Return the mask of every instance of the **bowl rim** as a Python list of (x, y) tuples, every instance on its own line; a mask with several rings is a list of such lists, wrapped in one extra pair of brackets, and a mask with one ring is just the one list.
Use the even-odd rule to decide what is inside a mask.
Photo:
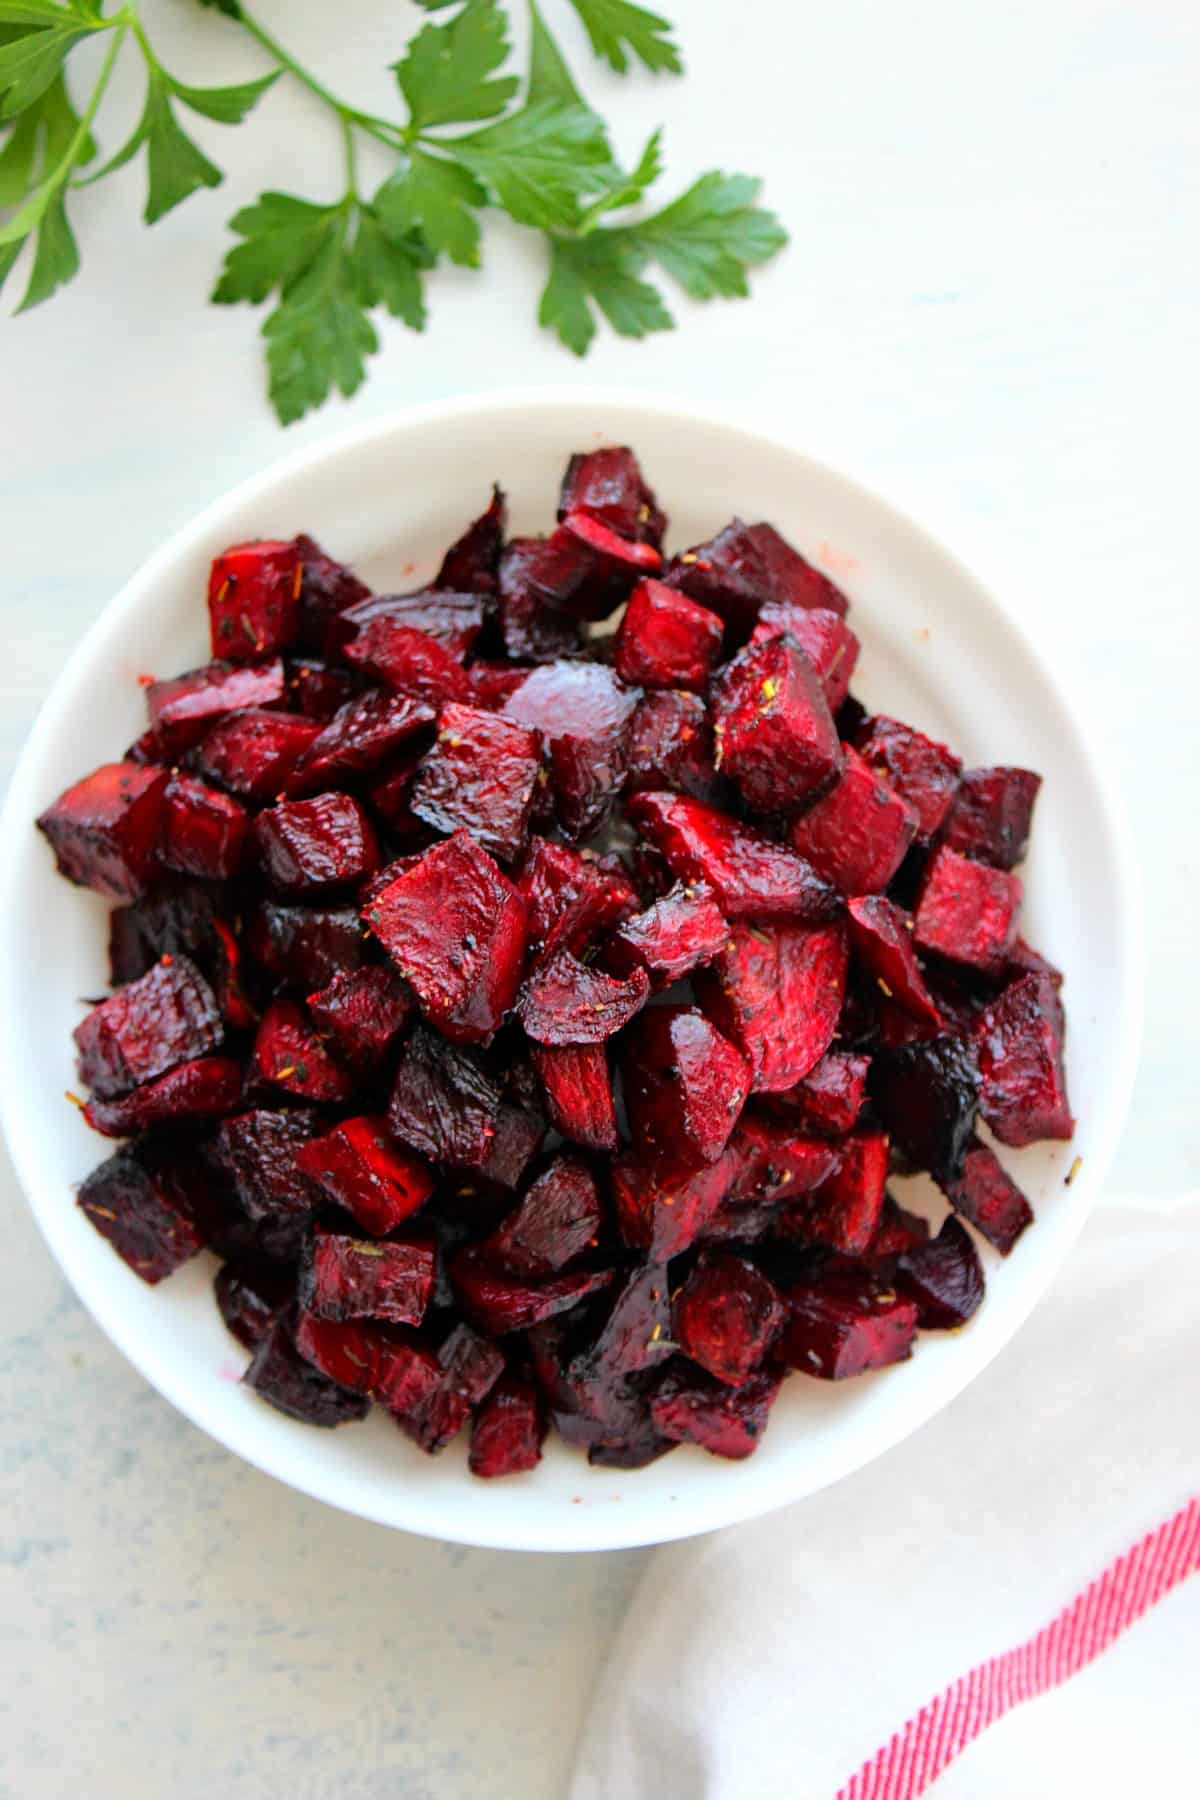
[(280, 457), (216, 497), (149, 556), (99, 612), (54, 680), (16, 762), (0, 819), (0, 921), (10, 916), (30, 821), (39, 807), (33, 779), (45, 747), (56, 739), (60, 697), (91, 662), (99, 641), (140, 610), (146, 594), (175, 563), (206, 540), (226, 513), (345, 456), (415, 429), (532, 410), (559, 414), (579, 432), (578, 414), (610, 408), (668, 423), (716, 428), (763, 454), (786, 454), (807, 464), (901, 527), (961, 576), (1011, 635), (1053, 693), (1093, 779), (1097, 802), (1114, 852), (1111, 904), (1120, 923), (1118, 967), (1110, 972), (1123, 1029), (1111, 1051), (1110, 1103), (1080, 1177), (1074, 1220), (1043, 1264), (1041, 1282), (1010, 1308), (1008, 1329), (993, 1343), (975, 1335), (962, 1337), (956, 1374), (926, 1400), (897, 1411), (896, 1428), (880, 1432), (866, 1456), (850, 1456), (844, 1467), (802, 1493), (748, 1489), (698, 1520), (684, 1508), (663, 1510), (652, 1530), (587, 1508), (574, 1515), (579, 1529), (552, 1543), (538, 1532), (534, 1507), (528, 1532), (488, 1528), (487, 1507), (474, 1508), (470, 1527), (446, 1532), (396, 1520), (368, 1502), (359, 1507), (323, 1492), (319, 1480), (280, 1471), (269, 1454), (233, 1443), (193, 1404), (187, 1381), (147, 1365), (141, 1332), (127, 1325), (116, 1294), (90, 1281), (64, 1226), (61, 1192), (48, 1193), (21, 1097), (18, 1033), (6, 1023), (13, 1009), (5, 1006), (15, 948), (7, 934), (0, 943), (0, 1123), (24, 1197), (57, 1263), (95, 1323), (138, 1372), (194, 1425), (262, 1472), (298, 1491), (378, 1524), (482, 1548), (553, 1552), (630, 1548), (675, 1540), (753, 1519), (844, 1479), (906, 1439), (961, 1394), (1013, 1337), (1052, 1284), (1099, 1194), (1128, 1112), (1140, 1052), (1143, 1023), (1145, 954), (1142, 897), (1133, 836), (1101, 733), (1091, 727), (1080, 699), (1034, 641), (1022, 616), (1001, 603), (995, 586), (890, 497), (807, 450), (791, 436), (748, 425), (729, 408), (704, 406), (627, 387), (565, 383), (508, 387), (419, 403), (334, 432)]

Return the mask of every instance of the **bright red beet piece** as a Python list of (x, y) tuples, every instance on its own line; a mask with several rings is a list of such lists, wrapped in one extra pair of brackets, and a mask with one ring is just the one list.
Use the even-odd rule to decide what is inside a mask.
[(831, 1050), (825, 1054), (804, 1079), (793, 1088), (770, 1097), (770, 1106), (809, 1131), (833, 1137), (840, 1136), (850, 1131), (859, 1117), (865, 1097), (870, 1057), (861, 1054)]
[(803, 650), (813, 665), (822, 686), (830, 712), (836, 714), (846, 699), (860, 649), (859, 640), (837, 612), (824, 609), (810, 609), (794, 603), (769, 603), (762, 608), (750, 642), (755, 645), (780, 636), (787, 636)]
[(371, 618), (342, 652), (348, 662), (383, 682), (390, 689), (438, 708), (465, 695), (469, 683), (461, 660), (435, 638), (393, 617), (384, 615)]
[(210, 575), (208, 595), (213, 657), (245, 662), (287, 647), (294, 641), (298, 629), (299, 603), (303, 573), (296, 544), (267, 540), (233, 546), (214, 559)]
[(585, 836), (602, 822), (621, 786), (625, 771), (624, 752), (629, 723), (638, 699), (637, 691), (625, 688), (611, 671), (595, 663), (556, 662), (535, 670), (505, 704), (502, 716), (540, 734), (548, 756), (560, 823), (569, 836)]
[(814, 1284), (794, 1287), (786, 1294), (790, 1318), (775, 1346), (775, 1354), (783, 1363), (808, 1375), (835, 1381), (909, 1359), (918, 1323), (917, 1304), (880, 1285), (869, 1273), (848, 1270), (818, 1277)]
[(206, 1057), (182, 1064), (118, 1099), (90, 1099), (83, 1111), (91, 1128), (108, 1137), (128, 1137), (157, 1125), (184, 1125), (229, 1115), (238, 1109), (242, 1094), (242, 1069), (239, 1063), (229, 1057)]
[(321, 1136), (312, 1137), (295, 1151), (295, 1167), (323, 1190), (330, 1199), (350, 1213), (366, 1231), (381, 1238), (425, 1204), (434, 1187), (433, 1174), (424, 1161), (392, 1140), (381, 1118), (364, 1116), (345, 1120)]
[(213, 1139), (213, 1156), (216, 1167), (229, 1182), (246, 1214), (255, 1222), (283, 1215), (304, 1218), (313, 1210), (320, 1196), (299, 1165), (299, 1151), (321, 1129), (318, 1117), (311, 1109), (300, 1108), (286, 1111), (253, 1110), (222, 1121)]
[(294, 1316), (291, 1309), (272, 1320), (259, 1342), (242, 1381), (277, 1410), (304, 1423), (327, 1428), (363, 1419), (369, 1410), (369, 1400), (346, 1389), (316, 1370), (299, 1350), (294, 1333)]
[(926, 872), (915, 911), (913, 940), (919, 950), (990, 973), (1002, 971), (1014, 940), (1022, 894), (1019, 878), (962, 856), (952, 849), (942, 848), (935, 853)]
[(732, 776), (750, 805), (762, 811), (794, 811), (810, 793), (829, 784), (841, 770), (841, 749), (820, 681), (809, 658), (787, 638), (775, 638), (746, 648), (721, 671), (712, 688), (718, 767)]
[(980, 1077), (973, 1047), (945, 1034), (934, 1039), (881, 1053), (872, 1062), (869, 1087), (876, 1110), (896, 1144), (915, 1167), (930, 1171), (939, 1183), (954, 1182), (961, 1174), (965, 1152), (972, 1139), (979, 1107)]
[(305, 1310), (324, 1319), (373, 1318), (399, 1324), (420, 1324), (433, 1292), (435, 1251), (433, 1234), (417, 1232), (382, 1241), (362, 1239), (317, 1227), (308, 1241), (299, 1271), (299, 1300)]
[(65, 791), (37, 820), (37, 826), (51, 844), (59, 873), (72, 882), (119, 901), (138, 898), (152, 879), (159, 838), (161, 809), (168, 779), (164, 769), (124, 762), (104, 765)]
[(714, 807), (671, 793), (638, 793), (626, 805), (630, 822), (664, 858), (681, 881), (704, 881), (712, 890), (726, 918), (794, 919), (811, 925), (826, 922), (837, 914), (838, 896), (805, 861)]
[(716, 772), (713, 725), (705, 701), (696, 693), (674, 690), (647, 693), (637, 706), (631, 720), (626, 747), (626, 793), (671, 788), (701, 801), (717, 803), (732, 794), (732, 785)]
[(822, 875), (847, 894), (864, 894), (882, 891), (892, 880), (912, 842), (918, 823), (915, 811), (847, 745), (842, 777), (830, 791), (816, 800), (791, 826), (790, 839), (793, 848)]
[(755, 1373), (735, 1389), (683, 1364), (671, 1366), (662, 1376), (650, 1402), (654, 1428), (670, 1441), (694, 1443), (711, 1454), (740, 1461), (753, 1453), (766, 1426), (768, 1415), (782, 1385), (780, 1376), (763, 1372)]
[(1010, 984), (986, 1010), (978, 1023), (976, 1045), (982, 1079), (982, 1109), (984, 1118), (1001, 1142), (1018, 1148), (1043, 1140), (1070, 1140), (1074, 1131), (1063, 1061), (1064, 1018), (1054, 981), (1046, 975), (1030, 975)]
[(464, 829), (486, 850), (505, 861), (515, 860), (526, 842), (541, 761), (537, 734), (474, 706), (446, 705), (440, 716), (435, 744), (422, 763), (412, 792), (411, 811), (435, 829), (449, 833)]
[(525, 957), (525, 904), (493, 860), (463, 831), (427, 852), (368, 906), (364, 919), (416, 993), (423, 1012), (447, 1036), (460, 1044), (490, 1039), (515, 1000)]
[(550, 1123), (561, 1135), (578, 1144), (598, 1150), (616, 1150), (618, 1137), (610, 1074), (603, 1045), (547, 1047), (534, 1044), (529, 1053), (543, 1087)]
[(238, 1258), (226, 1262), (219, 1270), (214, 1281), (215, 1297), (224, 1322), (234, 1337), (251, 1351), (260, 1343), (278, 1313), (294, 1299), (295, 1281), (291, 1270), (279, 1264), (260, 1259)]
[(719, 617), (659, 581), (648, 579), (640, 583), (631, 596), (617, 633), (615, 669), (628, 684), (655, 688), (703, 690), (720, 655), (724, 627)]
[(419, 1027), (405, 1044), (389, 1108), (388, 1123), (391, 1133), (435, 1162), (447, 1162), (463, 1168), (482, 1169), (487, 1162), (496, 1133), (498, 1115), (503, 1103), (503, 1086), (478, 1053), (449, 1044), (434, 1033)]
[(851, 945), (858, 960), (875, 979), (887, 997), (913, 1016), (938, 1031), (943, 1024), (936, 1005), (926, 985), (913, 948), (912, 920), (902, 909), (879, 894), (849, 899), (847, 907)]
[(435, 1352), (424, 1340), (406, 1328), (357, 1320), (332, 1321), (300, 1310), (294, 1338), (300, 1354), (329, 1379), (356, 1394), (367, 1395), (398, 1411), (414, 1406), (437, 1387), (441, 1373)]
[(372, 965), (335, 976), (331, 983), (307, 997), (307, 1008), (317, 1028), (333, 1037), (338, 1057), (359, 1070), (374, 1067), (394, 1044), (410, 1015), (413, 1004), (410, 992), (389, 967)]
[(319, 722), (300, 715), (252, 707), (222, 718), (188, 757), (199, 774), (235, 794), (256, 801), (272, 801), (285, 792), (299, 763), (322, 734)]
[(563, 949), (578, 953), (636, 907), (636, 896), (627, 877), (618, 876), (593, 856), (539, 837), (532, 841), (516, 885), (527, 905), (530, 957), (537, 962)]
[(349, 568), (329, 556), (312, 538), (302, 534), (293, 541), (300, 562), (301, 574), (297, 635), (301, 643), (320, 654), (329, 654), (337, 642), (337, 622), (343, 612), (357, 602), (368, 597), (370, 590)]
[(498, 1347), (462, 1323), (452, 1330), (437, 1352), (439, 1375), (437, 1382), (410, 1407), (394, 1409), (398, 1424), (428, 1454), (437, 1454), (460, 1432), (475, 1405), (483, 1402), (503, 1372), (505, 1359)]
[(563, 518), (560, 530), (576, 538), (606, 563), (613, 565), (613, 575), (625, 570), (652, 576), (662, 568), (661, 553), (651, 543), (631, 542), (588, 512), (577, 510), (569, 513)]
[(588, 1165), (575, 1155), (559, 1155), (532, 1184), (519, 1203), (480, 1246), (488, 1261), (515, 1275), (534, 1280), (560, 1272), (597, 1243), (603, 1222), (597, 1180)]
[(191, 1157), (170, 1147), (148, 1141), (122, 1148), (91, 1172), (78, 1189), (78, 1206), (139, 1278), (152, 1285), (164, 1279), (203, 1247), (204, 1236), (201, 1223), (207, 1183)]
[[(565, 550), (539, 537), (512, 539), (502, 553), (498, 570), (499, 616), (506, 655), (517, 661), (550, 662), (580, 647), (581, 633), (577, 619), (563, 609), (563, 603), (594, 574), (594, 559), (578, 541), (568, 538)], [(612, 610), (606, 588), (602, 586), (600, 605)]]
[(525, 1329), (577, 1306), (581, 1301), (609, 1286), (614, 1278), (612, 1269), (559, 1274), (534, 1285), (490, 1266), (478, 1250), (471, 1248), (458, 1252), (450, 1263), (451, 1281), (467, 1316), (482, 1330), (497, 1335)]
[(749, 1061), (695, 1006), (654, 1007), (642, 1013), (625, 1039), (622, 1060), (625, 1100), (634, 1136), (640, 1150), (660, 1168), (683, 1170), (714, 1162), (725, 1148), (750, 1089), (752, 1073)]
[(561, 949), (528, 977), (518, 997), (516, 1013), (529, 1036), (539, 1043), (554, 1045), (601, 1043), (625, 1026), (642, 1009), (649, 994), (649, 979), (643, 969), (636, 969), (623, 981), (581, 962), (569, 951)]
[(887, 1195), (868, 1253), (870, 1260), (875, 1261), (902, 1253), (928, 1241), (930, 1233), (928, 1222), (922, 1217), (900, 1206), (891, 1195)]
[(837, 1026), (845, 989), (847, 958), (846, 930), (841, 923), (812, 928), (785, 923), (746, 924), (735, 921), (729, 928), (726, 945), (714, 960), (711, 972), (697, 979), (697, 994), (703, 1006), (723, 1033), (742, 1049), (753, 1067), (755, 1092), (775, 1092), (790, 1089), (809, 1072), (828, 1048)]
[(219, 1047), (225, 1033), (212, 990), (190, 959), (165, 957), (147, 973), (92, 1009), (73, 1034), (79, 1054), (79, 1077), (103, 1100), (115, 1099), (181, 1063), (204, 1057)]
[(286, 693), (283, 662), (276, 657), (260, 663), (239, 664), (217, 661), (169, 680), (154, 682), (145, 692), (150, 725), (166, 752), (176, 756), (197, 743), (220, 718), (249, 707), (269, 707), (281, 701)]
[(918, 818), (917, 839), (925, 842), (938, 831), (946, 817), (956, 793), (962, 769), (961, 760), (946, 747), (904, 723), (884, 715), (870, 716), (857, 739), (857, 747), (868, 766), (885, 779), (914, 810)]
[(970, 1223), (1003, 1255), (1008, 1255), (1023, 1232), (1033, 1221), (1032, 1209), (1025, 1195), (1004, 1169), (990, 1147), (975, 1139), (965, 1153), (962, 1176), (944, 1189), (956, 1212)]
[(937, 1237), (901, 1255), (896, 1262), (896, 1285), (904, 1295), (917, 1303), (919, 1325), (924, 1329), (954, 1329), (966, 1323), (983, 1300), (985, 1284), (983, 1270), (971, 1236), (953, 1215), (946, 1218)]
[(290, 905), (263, 899), (246, 917), (244, 935), (245, 949), (270, 974), (303, 990), (326, 986), (337, 974), (358, 969), (367, 951), (355, 906), (325, 907)]
[(608, 966), (620, 974), (643, 970), (655, 988), (667, 986), (701, 965), (711, 963), (727, 945), (731, 933), (709, 890), (702, 884), (677, 884), (651, 907), (622, 923), (607, 941), (602, 954)]
[(416, 847), (424, 847), (432, 840), (432, 834), (422, 821), (414, 818), (410, 810), (414, 784), (423, 760), (423, 754), (417, 749), (392, 760), (367, 783), (367, 798), (371, 809), (387, 826), (392, 837), (403, 843), (420, 840)]
[(838, 1166), (814, 1195), (809, 1211), (809, 1236), (847, 1255), (861, 1255), (869, 1249), (880, 1221), (885, 1195), (889, 1156), (888, 1138), (882, 1133), (860, 1129), (843, 1142)]
[(653, 491), (647, 486), (633, 451), (625, 446), (611, 446), (571, 456), (563, 479), (558, 508), (560, 522), (573, 513), (585, 513), (624, 538), (660, 546), (667, 522), (658, 508)]
[(487, 1479), (531, 1471), (541, 1459), (541, 1447), (546, 1434), (545, 1411), (534, 1383), (506, 1373), (480, 1404), (473, 1421), (469, 1459), (471, 1474)]
[[(482, 632), (485, 616), (484, 601), (479, 593), (433, 588), (403, 595), (374, 596), (355, 605), (342, 615), (341, 626), (349, 643), (387, 645), (389, 631), (385, 629), (371, 636), (367, 629), (376, 625), (415, 631), (435, 640), (456, 663), (471, 650)], [(429, 664), (430, 669), (443, 665)], [(361, 655), (351, 660), (362, 661)]]
[(373, 689), (340, 708), (312, 740), (291, 770), (287, 792), (299, 796), (342, 784), (345, 780), (369, 774), (433, 723), (436, 710), (409, 696)]
[(167, 868), (204, 879), (219, 880), (235, 876), (241, 864), (249, 819), (245, 809), (237, 800), (180, 771), (172, 771), (164, 796), (160, 822), (160, 859)]
[(844, 615), (849, 604), (843, 592), (811, 565), (767, 522), (749, 526), (735, 518), (717, 537), (674, 559), (666, 576), (669, 582), (725, 618), (733, 643), (746, 641), (764, 604), (775, 602), (822, 608)]
[(347, 794), (330, 792), (305, 801), (285, 801), (263, 811), (254, 823), (254, 838), (259, 861), (270, 886), (288, 898), (318, 896), (359, 883), (378, 869), (381, 861), (374, 828), (359, 802)]
[(723, 1382), (737, 1387), (764, 1359), (786, 1316), (782, 1298), (767, 1277), (743, 1258), (726, 1252), (703, 1252), (674, 1300), (673, 1335), (681, 1352)]
[(942, 830), (941, 842), (961, 854), (972, 856), (1000, 869), (1010, 870), (1023, 859), (1028, 842), (1033, 810), (1041, 784), (1040, 775), (1014, 766), (968, 770), (963, 776)]
[(277, 999), (268, 1007), (261, 1020), (254, 1044), (252, 1059), (253, 1070), (259, 1081), (297, 1097), (317, 1102), (336, 1103), (347, 1101), (353, 1093), (354, 1083), (349, 1073), (327, 1053), (302, 1006), (288, 999)]
[(728, 1151), (715, 1162), (690, 1173), (664, 1172), (640, 1152), (627, 1152), (615, 1157), (610, 1166), (612, 1196), (621, 1235), (625, 1242), (658, 1263), (683, 1252), (697, 1238), (729, 1192), (737, 1166), (732, 1154)]
[(727, 1194), (731, 1202), (767, 1202), (804, 1195), (814, 1190), (838, 1168), (842, 1146), (801, 1134), (793, 1124), (779, 1121), (758, 1110), (750, 1109), (740, 1118), (730, 1143), (730, 1156), (735, 1160)]
[(468, 671), (471, 703), (478, 708), (489, 711), (500, 711), (510, 695), (522, 685), (529, 671), (523, 665), (476, 659)]
[(489, 505), (483, 514), (473, 521), (445, 554), (435, 584), (439, 588), (460, 592), (492, 595), (496, 593), (498, 582), (497, 573), (506, 524), (505, 496), (499, 485), (495, 483)]

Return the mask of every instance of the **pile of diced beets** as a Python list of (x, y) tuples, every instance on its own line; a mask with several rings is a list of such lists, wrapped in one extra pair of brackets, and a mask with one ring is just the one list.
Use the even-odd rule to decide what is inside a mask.
[[(666, 559), (663, 517), (630, 449), (604, 448), (570, 458), (551, 535), (506, 540), (502, 492), (449, 550), (432, 585), (378, 597), (308, 538), (238, 545), (215, 560), (209, 588), (213, 662), (145, 685), (150, 727), (125, 755), (71, 787), (38, 820), (65, 877), (111, 898), (111, 994), (75, 1030), (89, 1124), (124, 1143), (81, 1184), (79, 1206), (135, 1272), (156, 1283), (206, 1245), (222, 1259), (215, 1295), (230, 1330), (253, 1353), (245, 1381), (283, 1413), (325, 1427), (364, 1416), (373, 1400), (430, 1453), (470, 1425), (470, 1468), (489, 1477), (535, 1466), (549, 1423), (598, 1464), (636, 1468), (684, 1441), (736, 1459), (753, 1451), (786, 1371), (832, 1380), (908, 1358), (917, 1330), (959, 1327), (981, 1302), (984, 1280), (972, 1230), (1007, 1255), (1032, 1214), (978, 1126), (1011, 1147), (1071, 1136), (1058, 973), (1017, 936), (1022, 859), (1040, 777), (1018, 767), (965, 770), (948, 748), (849, 696), (858, 649), (844, 594), (768, 525), (734, 521), (709, 542)], [(929, 1171), (952, 1208), (937, 1234), (887, 1193), (889, 1173)]]

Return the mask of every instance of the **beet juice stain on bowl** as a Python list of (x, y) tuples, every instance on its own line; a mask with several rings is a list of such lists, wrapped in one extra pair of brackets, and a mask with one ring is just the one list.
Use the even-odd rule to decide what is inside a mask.
[[(376, 596), (309, 538), (239, 544), (215, 559), (208, 590), (213, 662), (147, 687), (148, 728), (126, 754), (67, 789), (38, 819), (65, 877), (111, 899), (111, 995), (75, 1031), (89, 1124), (124, 1143), (81, 1184), (78, 1205), (138, 1276), (157, 1284), (206, 1245), (223, 1258), (215, 1294), (230, 1333), (252, 1353), (245, 1382), (291, 1418), (334, 1427), (382, 1406), (430, 1454), (470, 1427), (470, 1470), (487, 1478), (533, 1469), (550, 1427), (597, 1465), (637, 1469), (687, 1441), (728, 1459), (752, 1454), (786, 1374), (832, 1381), (908, 1359), (918, 1333), (963, 1325), (985, 1297), (974, 1230), (1006, 1256), (1032, 1221), (1030, 1204), (989, 1146), (1070, 1138), (1059, 975), (1017, 936), (1023, 857), (1041, 778), (1019, 767), (965, 770), (953, 751), (893, 717), (869, 714), (850, 692), (860, 647), (845, 594), (769, 525), (732, 522), (709, 541), (667, 557), (666, 521), (631, 449), (608, 446), (570, 458), (550, 535), (508, 538), (500, 488), (418, 593)], [(953, 1209), (936, 1235), (887, 1191), (890, 1172), (929, 1171)]]

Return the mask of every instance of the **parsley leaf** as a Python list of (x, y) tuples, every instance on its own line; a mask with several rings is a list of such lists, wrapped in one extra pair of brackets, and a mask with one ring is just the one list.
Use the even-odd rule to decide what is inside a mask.
[(647, 142), (635, 168), (627, 175), (615, 168), (612, 186), (593, 201), (581, 218), (581, 229), (586, 230), (592, 221), (604, 213), (632, 205), (642, 198), (647, 188), (655, 182), (661, 172), (661, 130), (656, 130)]
[(77, 245), (66, 212), (64, 190), (59, 185), (50, 195), (38, 227), (34, 260), (27, 288), (17, 311), (23, 313), (48, 299), (77, 274), (80, 265)]
[(787, 235), (774, 214), (753, 205), (762, 184), (748, 177), (712, 172), (700, 178), (684, 195), (650, 219), (628, 228), (629, 237), (695, 298), (745, 297), (749, 291), (745, 268), (766, 261), (787, 243)]
[(472, 135), (439, 141), (439, 147), (483, 181), (503, 209), (517, 222), (545, 229), (569, 229), (578, 217), (580, 200), (604, 187), (612, 161), (600, 121), (587, 108), (539, 101)]
[(357, 291), (362, 304), (367, 307), (383, 304), (389, 312), (417, 331), (424, 330), (426, 315), (421, 283), (421, 271), (431, 260), (411, 237), (393, 234), (384, 219), (370, 209), (361, 218), (351, 258)]
[(418, 228), (432, 251), (466, 267), (479, 267), (480, 229), (475, 210), (487, 204), (487, 192), (467, 169), (418, 150), (412, 152), (407, 166), (386, 182), (376, 195), (375, 206), (392, 230), (401, 235)]
[(619, 73), (625, 73), (628, 67), (627, 49), (652, 72), (666, 71), (682, 74), (682, 62), (677, 47), (666, 34), (672, 29), (666, 19), (626, 0), (570, 0), (586, 29), (594, 51)]
[(101, 180), (132, 160), (144, 145), (147, 152), (148, 191), (143, 216), (147, 224), (153, 224), (203, 186), (217, 187), (224, 176), (180, 126), (171, 107), (171, 81), (157, 65), (147, 64), (147, 93), (140, 119), (124, 145), (89, 179), (89, 183)]
[(17, 24), (33, 24), (36, 28), (22, 33), (0, 47), (0, 118), (14, 117), (36, 102), (57, 79), (68, 52), (89, 32), (90, 26), (81, 22), (78, 15), (36, 0), (23, 0), (0, 9), (0, 20)]
[(277, 69), (262, 78), (243, 83), (209, 88), (189, 86), (163, 72), (165, 80), (172, 94), (194, 111), (221, 123), (235, 125), (241, 122), (278, 79), (283, 70)]
[(365, 357), (378, 349), (378, 339), (356, 292), (353, 266), (344, 253), (344, 214), (342, 228), (331, 230), (313, 262), (289, 288), (262, 328), (266, 339), (270, 397), (282, 423), (289, 424), (324, 402), (335, 386), (348, 399), (365, 379)]
[(642, 256), (616, 232), (605, 232), (578, 239), (553, 239), (551, 245), (551, 270), (539, 307), (539, 323), (555, 331), (565, 346), (581, 357), (587, 351), (597, 330), (591, 303), (597, 305), (619, 335), (636, 338), (673, 327), (674, 322), (656, 289), (638, 277)]
[(532, 105), (543, 100), (581, 107), (585, 104), (559, 48), (546, 26), (536, 0), (529, 0), (531, 28), (530, 62), (526, 104)]
[(231, 229), (246, 240), (226, 253), (222, 274), (211, 296), (216, 304), (261, 303), (275, 288), (283, 289), (314, 261), (342, 210), (338, 205), (318, 205), (281, 192), (266, 192), (250, 206), (239, 211), (230, 222)]
[(498, 116), (514, 96), (519, 85), (516, 77), (489, 79), (507, 58), (509, 46), (505, 31), (505, 19), (495, 0), (468, 0), (462, 12), (444, 25), (428, 24), (411, 40), (404, 58), (393, 67), (408, 106), (412, 128), (419, 132), (436, 125), (484, 120)]

